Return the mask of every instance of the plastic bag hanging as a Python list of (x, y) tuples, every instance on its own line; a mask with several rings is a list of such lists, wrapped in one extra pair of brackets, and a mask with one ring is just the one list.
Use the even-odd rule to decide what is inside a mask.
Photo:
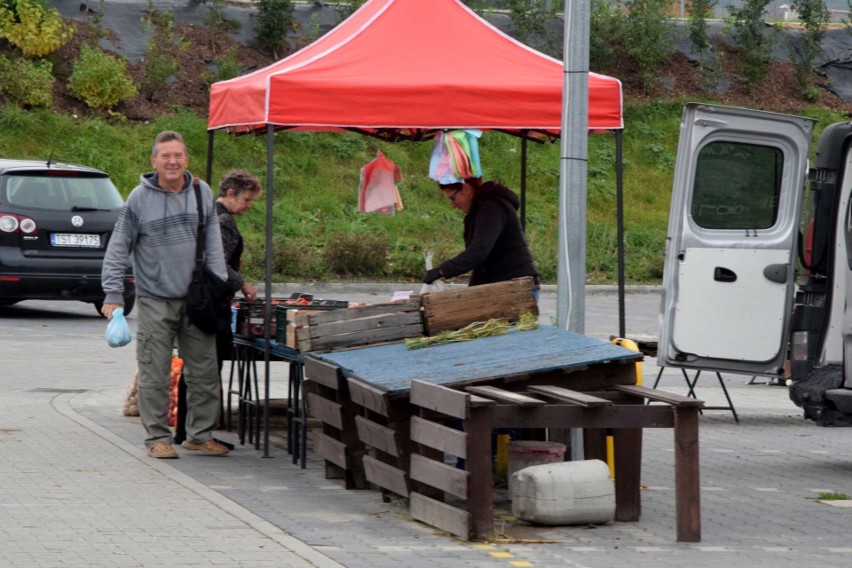
[(400, 168), (392, 161), (384, 156), (381, 151), (377, 151), (377, 157), (362, 168), (360, 173), (359, 192), (359, 212), (380, 212), (390, 214), (403, 209), (402, 201), (397, 186), (403, 178)]
[(481, 177), (482, 173), (481, 169), (478, 145), (478, 140), (483, 133), (478, 130), (453, 130), (438, 133), (435, 138), (435, 143), (430, 161), (429, 177), (442, 185), (458, 183), (472, 177)]
[(124, 314), (123, 307), (115, 309), (111, 314), (111, 318), (105, 330), (105, 337), (110, 347), (120, 347), (126, 345), (131, 341), (132, 337), (130, 329)]

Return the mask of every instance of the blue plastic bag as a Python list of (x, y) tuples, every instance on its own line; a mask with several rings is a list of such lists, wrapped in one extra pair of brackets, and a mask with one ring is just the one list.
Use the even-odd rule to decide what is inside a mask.
[(123, 308), (117, 308), (112, 312), (112, 316), (106, 328), (105, 335), (107, 342), (110, 347), (120, 347), (126, 345), (131, 341), (132, 337), (130, 329), (124, 314)]

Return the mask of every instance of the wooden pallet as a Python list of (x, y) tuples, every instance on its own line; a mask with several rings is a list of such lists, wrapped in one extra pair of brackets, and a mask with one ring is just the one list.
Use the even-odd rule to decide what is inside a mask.
[(535, 284), (531, 276), (502, 282), (440, 292), (426, 293), (421, 296), (425, 333), (431, 336), (446, 330), (458, 329), (474, 322), (495, 319), (510, 321), (517, 321), (523, 313), (531, 312), (536, 315), (539, 313), (533, 290)]
[(420, 310), (420, 296), (415, 296), (408, 300), (384, 303), (312, 313), (297, 313), (296, 318), (296, 336), (298, 349), (304, 352), (320, 352), (359, 346), (398, 341), (412, 337), (423, 336), (423, 326)]

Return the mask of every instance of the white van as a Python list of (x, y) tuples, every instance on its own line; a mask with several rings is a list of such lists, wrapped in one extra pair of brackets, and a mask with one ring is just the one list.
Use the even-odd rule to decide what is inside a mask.
[(814, 122), (808, 118), (690, 102), (683, 112), (667, 239), (658, 359), (660, 366), (789, 378), (791, 400), (804, 409), (805, 416), (821, 425), (852, 425), (852, 300), (851, 278), (846, 278), (852, 264), (848, 243), (852, 226), (849, 204), (852, 174), (852, 123), (836, 123), (825, 129), (819, 138), (813, 168), (807, 169)]

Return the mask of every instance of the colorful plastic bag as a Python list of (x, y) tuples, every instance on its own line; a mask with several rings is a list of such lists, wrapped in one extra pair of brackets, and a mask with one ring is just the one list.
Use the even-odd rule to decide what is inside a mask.
[(105, 330), (105, 337), (107, 342), (110, 347), (121, 347), (130, 343), (132, 337), (130, 329), (124, 314), (123, 306), (115, 309), (112, 313), (111, 318)]
[(397, 186), (403, 178), (400, 168), (392, 161), (384, 156), (382, 152), (378, 150), (376, 158), (362, 168), (360, 174), (359, 201), (359, 212), (378, 212), (390, 214), (403, 209), (402, 201)]

